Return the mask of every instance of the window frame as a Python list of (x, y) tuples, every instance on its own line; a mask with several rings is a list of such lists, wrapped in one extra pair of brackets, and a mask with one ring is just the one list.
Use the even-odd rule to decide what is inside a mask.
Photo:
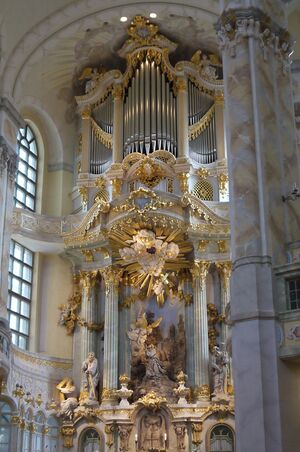
[[(286, 281), (287, 302), (287, 309), (292, 312), (300, 309), (300, 275), (294, 275), (293, 277), (289, 277)], [(291, 292), (295, 292), (296, 297), (295, 300), (291, 300)], [(290, 285), (293, 281), (295, 284), (295, 289), (293, 290), (290, 289)], [(292, 303), (296, 303), (296, 307), (292, 307)]]
[[(9, 268), (9, 282), (7, 306), (9, 324), (12, 332), (12, 340), (13, 344), (25, 350), (29, 350), (30, 331), (31, 327), (30, 322), (31, 318), (33, 285), (34, 273), (34, 253), (26, 247), (18, 242), (12, 239), (10, 243)], [(21, 319), (28, 322), (28, 329), (27, 333), (22, 332), (20, 328)], [(29, 298), (22, 294), (23, 283), (30, 287), (30, 294)], [(20, 276), (13, 272), (13, 267), (15, 262), (21, 266)], [(12, 328), (10, 319), (12, 315), (17, 316), (17, 324), (16, 328)], [(30, 269), (31, 275), (30, 279), (25, 279), (23, 272), (24, 268)], [(13, 279), (19, 281), (19, 291), (13, 290)], [(22, 312), (22, 303), (25, 303), (28, 309), (28, 317)], [(15, 256), (16, 245), (21, 248), (21, 258)], [(12, 309), (12, 298), (18, 300), (18, 304), (15, 310)], [(31, 264), (25, 261), (25, 253), (30, 253), (31, 259), (30, 257)], [(25, 343), (25, 347), (21, 342), (20, 337)], [(15, 342), (15, 336), (17, 340)]]
[[(23, 208), (34, 212), (36, 211), (38, 184), (39, 160), (39, 150), (36, 136), (32, 128), (27, 122), (25, 128), (19, 130), (17, 138), (17, 144), (18, 166), (15, 181), (15, 186), (14, 197), (15, 207)], [(22, 201), (17, 198), (17, 194), (18, 190), (24, 194), (24, 200)], [(28, 183), (31, 183), (34, 187), (34, 194), (31, 193), (27, 188)], [(33, 203), (33, 207), (30, 207), (26, 202), (27, 196), (31, 199)], [(26, 154), (28, 159), (23, 159), (20, 155), (21, 148)], [(29, 170), (35, 173), (35, 180), (28, 176), (28, 172)], [(26, 170), (26, 174), (20, 170), (20, 164), (25, 165)], [(32, 166), (29, 162), (30, 158), (36, 161), (36, 167)], [(26, 189), (20, 183), (21, 177), (24, 178)], [(31, 143), (34, 143), (36, 154), (30, 148)], [(24, 145), (23, 140), (27, 140), (27, 145)]]

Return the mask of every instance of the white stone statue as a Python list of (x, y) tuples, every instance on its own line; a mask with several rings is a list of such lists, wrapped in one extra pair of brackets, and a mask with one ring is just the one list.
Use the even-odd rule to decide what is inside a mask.
[(150, 344), (146, 349), (146, 359), (147, 357), (146, 365), (146, 378), (155, 379), (160, 379), (162, 375), (166, 375), (166, 371), (163, 366), (158, 356), (157, 357), (157, 352), (156, 347), (152, 344)]
[(87, 397), (83, 397), (84, 399), (88, 398), (90, 400), (96, 401), (98, 396), (97, 391), (97, 387), (99, 380), (98, 360), (93, 352), (89, 352), (87, 359), (83, 362), (82, 367), (82, 375), (81, 390), (83, 394)]
[(72, 420), (74, 413), (74, 411), (78, 404), (76, 388), (71, 378), (64, 378), (56, 387), (60, 392), (60, 399), (61, 397), (60, 406), (60, 410), (58, 413), (58, 415), (68, 419)]
[(226, 351), (221, 351), (219, 347), (215, 346), (213, 350), (212, 368), (213, 372), (213, 393), (212, 395), (217, 397), (222, 394), (227, 394), (227, 372), (229, 360), (228, 355)]

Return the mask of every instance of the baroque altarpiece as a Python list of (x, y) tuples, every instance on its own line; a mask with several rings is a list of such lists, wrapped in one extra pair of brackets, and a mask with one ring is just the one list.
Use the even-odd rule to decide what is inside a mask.
[(103, 66), (84, 69), (77, 83), (81, 92), (76, 98), (81, 121), (78, 157), (78, 188), (81, 195), (84, 217), (79, 226), (64, 234), (66, 256), (72, 261), (74, 273), (74, 291), (68, 302), (61, 305), (59, 323), (73, 339), (73, 373), (56, 385), (57, 398), (49, 404), (60, 420), (64, 446), (78, 451), (79, 429), (86, 424), (98, 431), (100, 450), (141, 451), (162, 451), (215, 450), (209, 435), (214, 426), (223, 425), (225, 433), (215, 436), (227, 451), (234, 451), (234, 408), (230, 350), (230, 326), (227, 320), (230, 307), (229, 281), (231, 272), (229, 245), (230, 227), (226, 202), (228, 180), (224, 134), (222, 65), (218, 56), (200, 48), (189, 60), (181, 60), (176, 44), (158, 32), (158, 27), (141, 16), (135, 16), (128, 29), (128, 37), (116, 54), (122, 59), (124, 70)]

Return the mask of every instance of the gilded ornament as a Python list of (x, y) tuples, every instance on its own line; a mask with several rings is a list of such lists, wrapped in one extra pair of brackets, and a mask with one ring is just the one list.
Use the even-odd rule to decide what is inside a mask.
[(105, 181), (104, 177), (100, 176), (95, 180), (95, 186), (98, 188), (102, 189), (106, 188), (106, 179)]
[(93, 262), (94, 260), (94, 258), (92, 250), (88, 249), (84, 249), (83, 251), (82, 249), (82, 254), (83, 254), (85, 258), (85, 262)]
[(185, 77), (176, 77), (175, 82), (175, 86), (177, 91), (186, 91), (187, 89), (187, 81)]
[(212, 353), (213, 351), (215, 346), (217, 346), (217, 339), (218, 333), (216, 328), (216, 324), (222, 321), (223, 321), (222, 316), (220, 316), (216, 307), (213, 303), (209, 303), (207, 304), (208, 326), (208, 330), (209, 348)]
[(150, 391), (150, 392), (141, 398), (137, 400), (137, 405), (142, 405), (149, 409), (149, 410), (156, 411), (160, 409), (162, 405), (166, 404), (167, 402), (166, 398), (162, 397), (154, 392), (155, 391)]
[(179, 176), (180, 184), (180, 188), (182, 193), (185, 194), (189, 192), (189, 188), (188, 181), (190, 176), (189, 173), (180, 173)]
[(122, 179), (116, 178), (111, 181), (112, 185), (112, 194), (113, 198), (114, 198), (118, 197), (121, 193), (122, 187)]
[(62, 426), (60, 430), (60, 431), (63, 437), (63, 446), (66, 448), (72, 448), (73, 446), (73, 436), (75, 432), (75, 428), (74, 428), (73, 424), (67, 424)]
[(188, 131), (189, 139), (190, 141), (195, 139), (202, 133), (206, 130), (210, 123), (214, 115), (215, 110), (215, 106), (213, 105), (207, 112), (199, 121), (194, 124), (189, 126)]
[(122, 99), (124, 94), (123, 86), (120, 84), (116, 84), (118, 85), (114, 85), (112, 92), (113, 98), (116, 99)]
[(229, 287), (229, 283), (232, 271), (232, 263), (229, 261), (225, 261), (223, 262), (217, 262), (216, 265), (217, 270), (218, 270), (225, 288), (227, 291)]
[(138, 44), (142, 46), (149, 45), (152, 43), (156, 36), (158, 31), (158, 26), (153, 24), (147, 19), (143, 16), (137, 15), (133, 20), (130, 25), (128, 29), (128, 34), (133, 40), (138, 42)]
[(209, 385), (205, 384), (201, 386), (194, 389), (194, 393), (197, 399), (209, 400), (210, 396), (210, 390)]
[(225, 194), (227, 192), (227, 188), (228, 178), (227, 174), (223, 173), (219, 173), (218, 176), (219, 187), (220, 193)]
[(113, 286), (117, 288), (119, 286), (122, 276), (124, 270), (122, 268), (114, 266), (106, 266), (108, 267), (101, 268), (99, 271), (105, 282), (107, 293), (108, 294), (110, 290), (110, 287)]
[(207, 240), (201, 239), (203, 240), (199, 240), (198, 245), (198, 251), (202, 253), (205, 253), (206, 251), (207, 246), (209, 242), (209, 240)]
[(214, 96), (215, 104), (218, 105), (224, 105), (224, 92), (219, 90), (216, 90)]
[(202, 288), (205, 286), (206, 282), (206, 277), (211, 263), (206, 261), (195, 261), (191, 269), (190, 269), (193, 279), (194, 282), (198, 280), (199, 280), (200, 284)]
[(140, 161), (139, 167), (136, 173), (137, 179), (141, 181), (145, 185), (150, 188), (154, 187), (161, 181), (164, 176), (164, 172), (160, 166), (152, 160), (154, 158), (146, 157)]
[(83, 119), (90, 119), (91, 117), (91, 112), (92, 110), (90, 105), (89, 105), (85, 107), (81, 113), (82, 120)]
[(79, 186), (78, 190), (82, 198), (82, 205), (85, 206), (87, 205), (88, 201), (88, 188), (84, 186), (80, 187)]
[(109, 133), (104, 131), (95, 121), (95, 120), (91, 118), (91, 127), (94, 134), (99, 141), (105, 146), (109, 149), (112, 149), (112, 134)]
[(208, 177), (209, 175), (209, 170), (208, 170), (205, 168), (201, 168), (197, 171), (197, 175), (198, 174), (200, 178), (204, 178), (204, 179)]

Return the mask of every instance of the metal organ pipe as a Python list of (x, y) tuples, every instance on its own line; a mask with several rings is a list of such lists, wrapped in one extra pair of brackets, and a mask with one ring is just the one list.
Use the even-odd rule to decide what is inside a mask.
[(136, 69), (132, 78), (126, 91), (124, 102), (124, 135), (125, 155), (134, 151), (148, 154), (150, 152), (161, 149), (176, 153), (177, 146), (176, 137), (177, 133), (176, 120), (176, 100), (172, 90), (172, 87), (166, 76), (161, 70), (160, 66), (153, 61), (146, 59)]

